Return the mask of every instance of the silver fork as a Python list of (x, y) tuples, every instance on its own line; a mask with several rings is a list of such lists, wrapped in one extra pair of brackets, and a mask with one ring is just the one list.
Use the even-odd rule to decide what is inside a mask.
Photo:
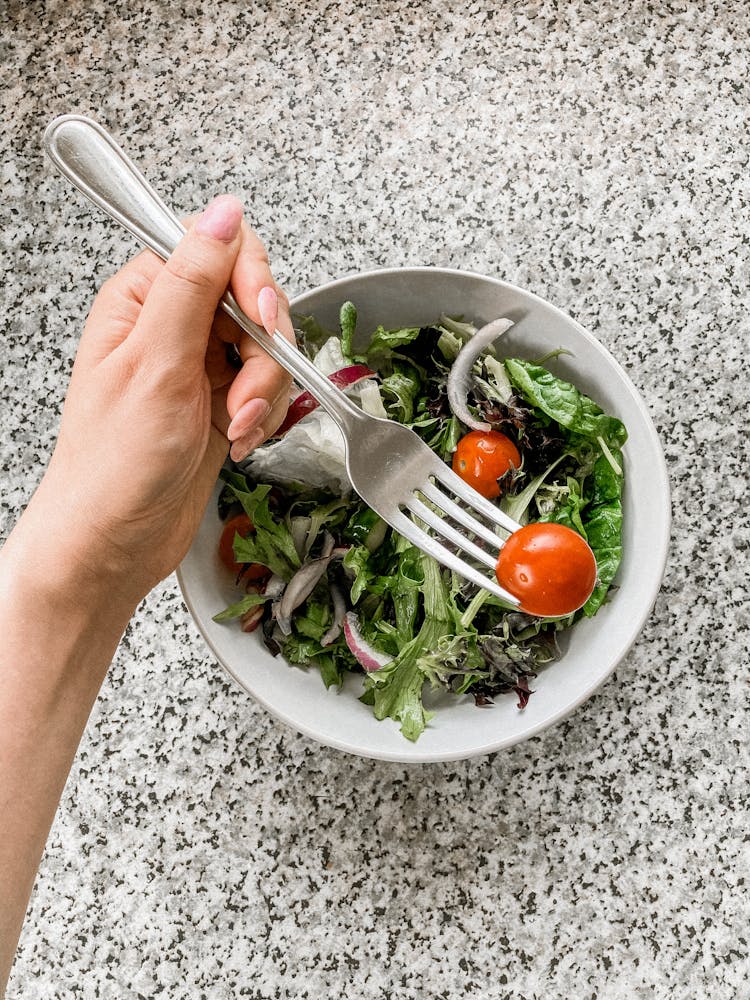
[[(414, 432), (394, 421), (370, 416), (357, 407), (278, 331), (271, 336), (244, 314), (229, 290), (220, 303), (224, 311), (328, 411), (341, 430), (345, 443), (347, 471), (354, 489), (375, 512), (414, 545), (466, 579), (517, 607), (520, 601), (499, 585), (487, 569), (493, 570), (505, 538), (497, 533), (497, 525), (510, 534), (521, 526), (461, 480)], [(86, 197), (134, 235), (144, 245), (166, 261), (186, 230), (103, 127), (85, 116), (64, 115), (49, 123), (44, 138), (46, 150), (57, 167)]]

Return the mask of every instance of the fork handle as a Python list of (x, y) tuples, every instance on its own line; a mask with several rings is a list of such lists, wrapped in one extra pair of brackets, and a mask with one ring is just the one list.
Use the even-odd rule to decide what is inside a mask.
[[(171, 255), (186, 231), (179, 219), (165, 204), (128, 157), (103, 127), (91, 119), (78, 115), (64, 115), (52, 121), (45, 131), (44, 142), (47, 153), (60, 172), (93, 203), (135, 236), (138, 241), (165, 260)], [(271, 336), (243, 312), (231, 292), (227, 290), (219, 304), (256, 343), (293, 376), (296, 382), (309, 391), (330, 414), (345, 433), (365, 415), (338, 389), (294, 346), (277, 330)]]

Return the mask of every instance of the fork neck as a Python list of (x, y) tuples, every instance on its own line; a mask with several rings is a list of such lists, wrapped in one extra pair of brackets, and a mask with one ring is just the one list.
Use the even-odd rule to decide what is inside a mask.
[(298, 384), (312, 394), (329, 414), (345, 434), (367, 422), (367, 415), (324, 375), (299, 349), (293, 345), (277, 330), (272, 337), (279, 362), (291, 373)]

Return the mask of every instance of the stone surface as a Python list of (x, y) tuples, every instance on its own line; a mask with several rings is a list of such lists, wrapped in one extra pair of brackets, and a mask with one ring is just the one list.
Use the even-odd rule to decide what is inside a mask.
[(673, 545), (664, 589), (640, 640), (608, 684), (564, 725), (494, 758), (413, 769), (346, 757), (286, 731), (232, 684), (208, 654), (170, 578), (143, 603), (126, 634), (91, 719), (56, 819), (31, 902), (8, 995), (14, 997), (320, 998), (735, 998), (748, 992), (748, 757), (747, 433), (748, 133), (750, 16), (744, 3), (454, 3), (222, 2), (9, 2), (1, 8), (2, 308), (2, 531), (6, 536), (50, 455), (79, 331), (97, 287), (133, 250), (129, 239), (71, 195), (41, 156), (42, 127), (58, 112), (91, 112), (120, 136), (156, 185), (185, 213), (226, 189), (244, 197), (281, 280), (291, 293), (360, 269), (418, 263), (456, 266), (506, 278), (553, 301), (595, 333), (626, 367), (651, 410), (664, 444), (675, 499)]

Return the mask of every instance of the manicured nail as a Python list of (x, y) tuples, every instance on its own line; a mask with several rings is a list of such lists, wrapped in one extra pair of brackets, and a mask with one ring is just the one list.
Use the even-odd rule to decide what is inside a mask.
[(268, 333), (272, 335), (276, 328), (278, 317), (278, 297), (274, 289), (270, 286), (266, 286), (259, 291), (258, 300), (258, 307), (260, 314), (262, 323)]
[(267, 416), (271, 408), (268, 402), (261, 398), (254, 398), (243, 404), (232, 419), (227, 431), (227, 436), (230, 441), (235, 441), (243, 437), (260, 425)]
[(235, 441), (232, 445), (230, 451), (230, 457), (235, 462), (241, 462), (254, 450), (262, 443), (265, 438), (265, 434), (262, 428), (258, 428), (251, 431), (245, 436)]
[(198, 233), (226, 243), (231, 243), (239, 233), (243, 212), (242, 204), (231, 195), (223, 195), (214, 199), (206, 208), (195, 223), (194, 230)]

